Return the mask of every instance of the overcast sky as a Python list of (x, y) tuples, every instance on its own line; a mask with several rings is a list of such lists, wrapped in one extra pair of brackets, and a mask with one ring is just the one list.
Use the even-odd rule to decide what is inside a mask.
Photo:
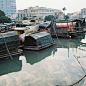
[(16, 0), (17, 9), (19, 10), (22, 9), (26, 9), (28, 7), (32, 6), (33, 7), (34, 6), (45, 7), (49, 8), (58, 9), (62, 11), (62, 8), (65, 7), (66, 7), (66, 11), (64, 12), (69, 13), (80, 11), (82, 8), (86, 8), (86, 0)]

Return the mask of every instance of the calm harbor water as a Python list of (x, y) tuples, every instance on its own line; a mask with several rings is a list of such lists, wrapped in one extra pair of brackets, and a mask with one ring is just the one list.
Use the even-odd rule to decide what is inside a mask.
[(76, 86), (86, 86), (86, 77), (85, 79), (86, 71), (86, 35), (82, 35), (76, 38), (71, 39), (67, 39), (59, 38), (60, 39), (54, 38), (54, 39), (56, 43), (55, 45), (43, 50), (39, 51), (27, 51), (25, 50), (23, 55), (19, 56), (14, 56), (13, 59), (15, 60), (10, 59), (10, 58), (6, 60), (2, 59), (0, 59), (0, 86), (71, 86), (69, 85)]

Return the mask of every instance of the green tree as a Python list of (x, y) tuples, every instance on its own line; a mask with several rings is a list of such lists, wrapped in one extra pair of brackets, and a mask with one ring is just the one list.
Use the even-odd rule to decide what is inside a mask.
[(69, 19), (69, 16), (67, 15), (65, 15), (65, 19)]
[(50, 21), (55, 17), (52, 15), (48, 15), (50, 16), (45, 16), (45, 20)]
[(28, 18), (27, 17), (23, 17), (23, 20), (28, 20)]
[(11, 23), (11, 19), (7, 17), (6, 17), (4, 12), (0, 10), (0, 23)]
[(0, 23), (11, 23), (11, 19), (5, 16), (1, 16), (0, 19)]
[(3, 16), (5, 16), (5, 13), (4, 12), (0, 10), (0, 17)]
[(65, 7), (61, 9), (64, 11), (64, 20), (65, 18), (65, 12), (66, 8)]

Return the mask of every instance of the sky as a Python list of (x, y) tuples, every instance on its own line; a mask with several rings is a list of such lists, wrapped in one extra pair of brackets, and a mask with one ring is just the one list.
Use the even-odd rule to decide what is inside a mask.
[(27, 7), (35, 7), (33, 6), (45, 7), (54, 9), (58, 9), (62, 11), (63, 11), (62, 8), (65, 7), (66, 9), (65, 13), (68, 14), (66, 13), (71, 13), (79, 11), (84, 8), (86, 8), (86, 0), (16, 0), (16, 5), (18, 10), (27, 9)]

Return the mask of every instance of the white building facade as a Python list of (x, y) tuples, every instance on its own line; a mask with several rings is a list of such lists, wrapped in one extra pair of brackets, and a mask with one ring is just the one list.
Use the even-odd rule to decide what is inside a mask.
[(18, 10), (17, 17), (16, 19), (19, 20), (23, 20), (24, 17), (27, 17), (28, 19), (32, 18), (33, 15), (32, 14), (30, 9), (25, 9), (23, 10)]
[(4, 12), (6, 15), (7, 16), (11, 15), (15, 13), (16, 13), (16, 0), (0, 0), (0, 10), (4, 11)]
[(53, 15), (54, 17), (54, 9), (44, 7), (40, 7), (36, 6), (38, 7), (33, 7), (33, 9), (31, 9), (31, 11), (32, 15), (37, 17), (41, 19), (44, 19), (46, 17), (44, 16)]
[(40, 19), (44, 20), (45, 18), (45, 16), (51, 15), (56, 16), (54, 15), (60, 14), (58, 13), (62, 11), (54, 9), (44, 7), (40, 7), (36, 6), (37, 7), (28, 7), (27, 9), (21, 10), (18, 11), (18, 15), (17, 20), (22, 20), (24, 18), (22, 17), (27, 17), (28, 19), (32, 19), (30, 18), (35, 19)]
[(81, 13), (83, 18), (86, 18), (86, 8), (82, 8), (84, 9), (81, 9)]

